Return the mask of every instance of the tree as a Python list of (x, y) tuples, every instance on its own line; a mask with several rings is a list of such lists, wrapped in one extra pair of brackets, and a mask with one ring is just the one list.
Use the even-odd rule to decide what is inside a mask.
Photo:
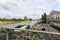
[(29, 25), (27, 25), (26, 29), (30, 29), (31, 26)]
[(2, 20), (0, 17), (0, 22)]
[(12, 18), (12, 21), (16, 21), (17, 19), (16, 18)]
[(43, 20), (44, 19), (43, 16), (43, 14), (41, 19)]
[(4, 21), (6, 21), (6, 18), (1, 19)]
[(46, 13), (44, 13), (44, 17), (45, 23), (47, 21), (47, 17)]
[(42, 16), (42, 18), (41, 18), (43, 23), (46, 23), (47, 21), (47, 14), (45, 12)]
[(24, 20), (27, 20), (27, 17), (25, 15)]
[(32, 21), (31, 17), (29, 20)]

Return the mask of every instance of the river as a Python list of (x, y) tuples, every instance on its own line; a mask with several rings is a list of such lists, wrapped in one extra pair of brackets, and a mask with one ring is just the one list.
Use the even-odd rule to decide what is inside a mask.
[[(19, 23), (13, 23), (9, 24), (0, 24), (0, 28), (4, 28), (5, 27), (10, 28), (14, 28), (19, 25), (21, 24)], [(25, 25), (30, 25), (30, 26), (34, 25), (37, 21), (28, 21), (23, 24)]]
[[(0, 24), (0, 28), (14, 28), (19, 25), (21, 24), (19, 23), (12, 23), (10, 24)], [(58, 30), (54, 29), (54, 28), (49, 26), (49, 23), (47, 28), (44, 24), (44, 29), (45, 27), (47, 31), (50, 30), (48, 31), (54, 32), (58, 32)], [(28, 21), (24, 23), (25, 26), (28, 25), (32, 26), (36, 23), (38, 22), (36, 21)]]

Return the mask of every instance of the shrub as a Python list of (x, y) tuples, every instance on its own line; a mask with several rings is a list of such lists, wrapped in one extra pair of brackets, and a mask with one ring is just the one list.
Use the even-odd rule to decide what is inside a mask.
[(30, 29), (31, 26), (29, 25), (27, 25), (26, 29)]

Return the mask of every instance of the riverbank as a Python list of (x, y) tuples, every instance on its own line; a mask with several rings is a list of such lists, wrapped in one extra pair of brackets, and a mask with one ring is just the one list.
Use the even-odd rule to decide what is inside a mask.
[(0, 21), (0, 24), (7, 24), (18, 23), (23, 24), (27, 21)]

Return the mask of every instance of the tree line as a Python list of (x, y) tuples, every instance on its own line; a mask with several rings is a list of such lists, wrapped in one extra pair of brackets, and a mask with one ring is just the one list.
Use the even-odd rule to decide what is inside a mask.
[(47, 23), (47, 15), (48, 14), (44, 13), (41, 18), (42, 22), (43, 23)]
[(22, 21), (33, 20), (31, 18), (27, 18), (26, 15), (23, 19), (21, 18), (0, 18), (0, 21)]

